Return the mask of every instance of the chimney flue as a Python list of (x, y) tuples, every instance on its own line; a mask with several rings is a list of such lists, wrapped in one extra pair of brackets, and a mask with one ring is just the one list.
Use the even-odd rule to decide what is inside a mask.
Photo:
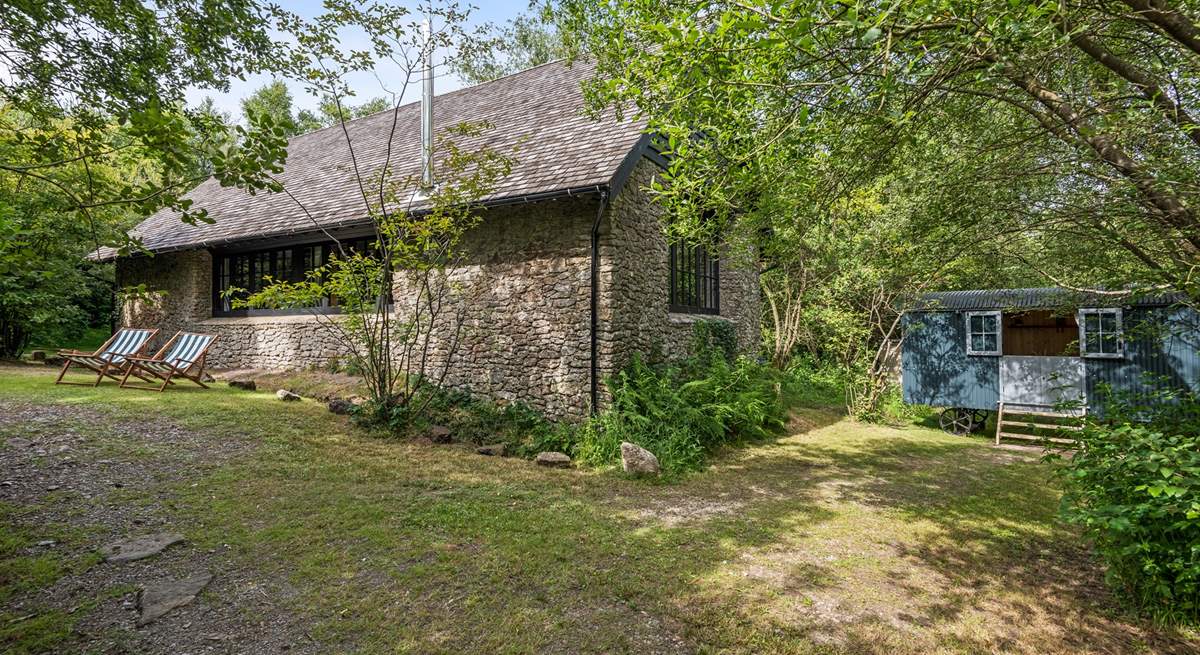
[(427, 18), (423, 24), (424, 45), (423, 50), (423, 69), (421, 115), (422, 169), (422, 188), (430, 189), (434, 186), (433, 163), (433, 103), (434, 99), (433, 82), (433, 46), (430, 22)]

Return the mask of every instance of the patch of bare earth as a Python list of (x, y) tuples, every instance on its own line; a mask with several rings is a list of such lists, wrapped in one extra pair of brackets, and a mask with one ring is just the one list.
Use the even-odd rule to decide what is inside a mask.
[[(69, 535), (59, 541), (32, 546), (25, 555), (53, 554), (73, 564), (66, 575), (45, 589), (8, 599), (0, 610), (16, 617), (33, 617), (56, 608), (75, 618), (73, 649), (94, 653), (171, 653), (316, 652), (316, 643), (305, 634), (304, 623), (285, 607), (293, 592), (285, 582), (238, 564), (225, 546), (204, 551), (185, 541), (147, 559), (122, 563), (103, 562), (93, 553), (106, 544), (132, 537), (165, 532), (188, 534), (189, 526), (176, 520), (171, 491), (236, 458), (248, 455), (255, 446), (248, 440), (207, 438), (161, 419), (129, 421), (96, 410), (60, 404), (28, 404), (0, 401), (0, 498), (10, 509), (12, 527), (34, 534)], [(141, 628), (136, 625), (138, 588), (188, 577), (201, 572), (211, 573), (214, 579), (194, 601)]]

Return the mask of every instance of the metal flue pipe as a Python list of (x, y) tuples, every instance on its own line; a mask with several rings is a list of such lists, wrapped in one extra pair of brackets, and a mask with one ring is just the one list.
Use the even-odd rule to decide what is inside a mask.
[(421, 116), (422, 164), (422, 188), (430, 189), (434, 186), (433, 155), (433, 103), (434, 99), (433, 46), (430, 21), (426, 19), (423, 24), (424, 41), (423, 54), (423, 68)]

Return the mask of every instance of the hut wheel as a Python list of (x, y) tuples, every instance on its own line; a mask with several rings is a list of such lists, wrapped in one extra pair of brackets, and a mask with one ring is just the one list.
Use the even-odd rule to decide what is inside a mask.
[(952, 434), (963, 435), (970, 433), (974, 428), (976, 424), (974, 417), (974, 410), (963, 408), (947, 408), (942, 411), (939, 420), (940, 427), (945, 431)]
[(985, 425), (989, 415), (988, 410), (982, 410), (977, 409), (971, 410), (972, 420), (972, 431), (980, 431)]

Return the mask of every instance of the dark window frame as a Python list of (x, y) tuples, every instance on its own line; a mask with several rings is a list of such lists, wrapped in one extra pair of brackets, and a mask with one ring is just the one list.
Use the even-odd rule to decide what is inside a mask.
[(720, 315), (720, 269), (719, 258), (711, 254), (705, 246), (678, 242), (670, 244), (668, 255), (669, 278), (668, 299), (669, 311), (674, 313)]
[[(267, 286), (262, 282), (266, 274), (276, 280), (303, 281), (308, 272), (329, 262), (331, 256), (339, 253), (338, 242), (318, 241), (247, 250), (213, 251), (211, 292), (213, 317), (275, 316), (342, 313), (336, 302), (326, 299), (322, 305), (277, 309), (252, 308), (232, 309), (221, 291), (231, 286), (247, 289), (251, 294)], [(340, 240), (341, 246), (348, 252), (354, 252), (368, 247), (376, 239), (372, 236)], [(313, 264), (314, 255), (319, 256), (319, 262)]]

